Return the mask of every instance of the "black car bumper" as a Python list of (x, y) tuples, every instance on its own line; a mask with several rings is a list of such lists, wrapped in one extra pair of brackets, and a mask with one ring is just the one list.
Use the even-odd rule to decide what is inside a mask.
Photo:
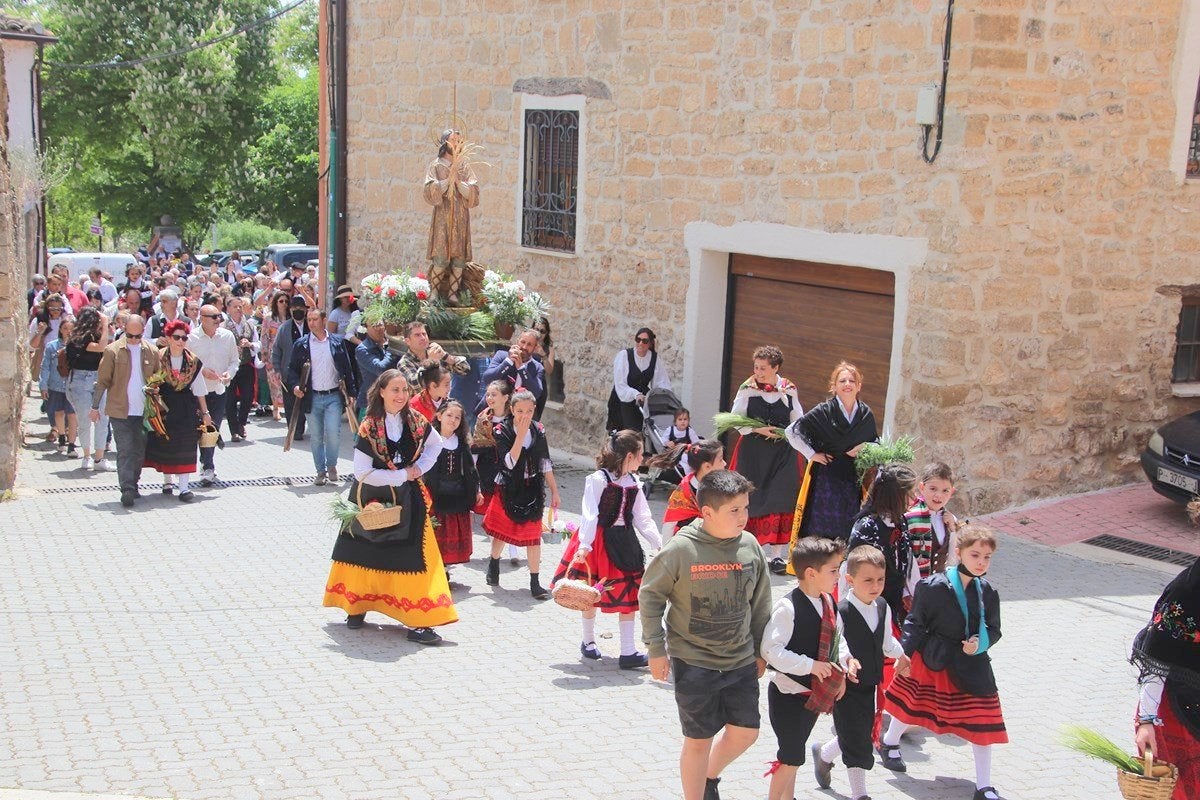
[(1150, 482), (1153, 489), (1160, 494), (1179, 503), (1186, 503), (1196, 498), (1196, 493), (1170, 483), (1160, 480), (1159, 468), (1167, 470), (1176, 475), (1196, 481), (1195, 485), (1200, 486), (1200, 465), (1187, 467), (1147, 449), (1142, 454), (1140, 460), (1142, 468)]

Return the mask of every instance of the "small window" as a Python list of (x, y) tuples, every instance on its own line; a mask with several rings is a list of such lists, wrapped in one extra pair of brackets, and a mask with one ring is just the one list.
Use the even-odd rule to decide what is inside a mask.
[(579, 149), (579, 112), (575, 110), (547, 109), (526, 109), (525, 115), (521, 245), (527, 247), (575, 253)]
[(1186, 178), (1200, 178), (1200, 88), (1198, 88), (1192, 115), (1186, 170)]
[(1187, 383), (1200, 382), (1200, 297), (1184, 297), (1177, 332), (1177, 342), (1172, 377), (1172, 383)]
[(554, 370), (548, 376), (548, 382), (547, 399), (552, 402), (563, 403), (565, 399), (564, 365), (562, 361), (556, 358)]

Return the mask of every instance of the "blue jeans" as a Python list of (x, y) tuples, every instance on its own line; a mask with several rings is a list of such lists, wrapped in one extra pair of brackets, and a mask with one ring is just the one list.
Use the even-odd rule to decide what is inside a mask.
[(340, 443), (340, 427), (344, 414), (344, 401), (339, 391), (328, 393), (313, 393), (311, 410), (306, 416), (306, 428), (311, 441), (311, 450), (316, 471), (324, 474), (331, 467), (336, 468)]

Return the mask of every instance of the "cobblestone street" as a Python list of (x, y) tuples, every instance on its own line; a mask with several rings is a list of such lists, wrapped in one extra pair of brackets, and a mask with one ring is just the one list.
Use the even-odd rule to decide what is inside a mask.
[[(499, 590), (483, 584), (484, 538), (477, 537), (474, 561), (451, 570), (461, 622), (444, 629), (444, 646), (429, 649), (407, 642), (401, 628), (373, 614), (363, 630), (346, 630), (343, 613), (319, 607), (334, 531), (326, 510), (334, 489), (313, 487), (307, 452), (282, 453), (283, 425), (254, 423), (250, 443), (231, 445), (217, 455), (218, 475), (235, 485), (200, 490), (190, 507), (158, 493), (154, 473), (143, 474), (145, 499), (129, 512), (119, 506), (114, 473), (85, 473), (41, 442), (25, 448), (15, 499), (0, 506), (0, 551), (8, 568), (0, 615), (0, 798), (48, 797), (70, 792), (161, 798), (464, 798), (643, 800), (678, 796), (676, 760), (680, 737), (672, 692), (643, 673), (618, 671), (615, 620), (600, 622), (602, 662), (580, 662), (578, 615), (528, 597), (526, 571), (505, 565)], [(995, 754), (994, 781), (1008, 800), (1100, 800), (1118, 797), (1113, 771), (1064, 750), (1055, 740), (1063, 723), (1089, 724), (1122, 743), (1129, 741), (1135, 677), (1124, 659), (1128, 644), (1174, 569), (1086, 547), (1065, 552), (1006, 535), (991, 575), (1003, 598), (1004, 639), (992, 652), (1012, 742)], [(973, 791), (971, 749), (959, 740), (916, 735), (903, 743), (911, 771), (899, 776), (877, 767), (868, 778), (875, 800), (969, 798)], [(766, 796), (764, 772), (775, 751), (768, 724), (756, 745), (729, 769), (720, 789), (725, 800)], [(559, 463), (565, 509), (577, 513), (587, 463)], [(802, 769), (797, 798), (845, 798), (849, 787), (839, 765), (831, 792), (818, 792)], [(548, 577), (562, 549), (548, 546), (542, 571)], [(774, 578), (776, 597), (791, 588), (783, 578)], [(665, 494), (658, 491), (652, 503), (660, 516)], [(46, 426), (30, 423), (31, 442)]]

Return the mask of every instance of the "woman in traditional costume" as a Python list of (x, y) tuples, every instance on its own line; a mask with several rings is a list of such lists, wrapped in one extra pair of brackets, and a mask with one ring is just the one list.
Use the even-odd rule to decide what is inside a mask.
[(635, 346), (617, 352), (613, 364), (613, 385), (608, 402), (606, 430), (641, 429), (645, 418), (643, 411), (646, 396), (652, 388), (671, 389), (670, 379), (665, 366), (657, 354), (655, 333), (650, 329), (644, 326), (635, 333)]
[(540, 585), (539, 574), (541, 548), (542, 518), (546, 503), (545, 490), (548, 485), (551, 493), (551, 507), (557, 509), (560, 501), (544, 427), (532, 419), (537, 404), (534, 395), (525, 389), (512, 395), (511, 416), (495, 426), (493, 433), (501, 460), (498, 468), (496, 492), (488, 507), (483, 528), (493, 539), (486, 579), (488, 585), (499, 586), (499, 562), (505, 543), (525, 548), (530, 572), (530, 593), (537, 600), (549, 599), (549, 592)]
[(832, 371), (829, 387), (832, 397), (813, 408), (787, 430), (787, 439), (808, 461), (797, 503), (792, 535), (793, 541), (804, 536), (846, 539), (850, 533), (851, 522), (859, 510), (863, 495), (857, 476), (854, 460), (865, 443), (877, 441), (878, 433), (872, 410), (858, 398), (862, 385), (862, 373), (852, 364), (842, 361)]
[[(1200, 558), (1167, 585), (1156, 604), (1150, 622), (1135, 638), (1131, 660), (1139, 670), (1139, 693), (1135, 739), (1139, 753), (1150, 752), (1157, 758), (1176, 767), (1179, 775), (1171, 800), (1194, 800), (1200, 796), (1200, 626)], [(1200, 515), (1200, 501), (1194, 501), (1188, 508), (1194, 520)]]
[(740, 386), (733, 402), (731, 412), (763, 422), (762, 427), (738, 429), (741, 436), (734, 448), (729, 466), (752, 482), (756, 490), (750, 495), (749, 518), (746, 528), (766, 550), (773, 573), (782, 573), (786, 568), (787, 547), (792, 533), (794, 512), (800, 484), (800, 460), (779, 429), (786, 429), (802, 416), (803, 411), (794, 384), (778, 374), (784, 357), (778, 347), (762, 345), (753, 352), (754, 374)]
[(146, 417), (150, 424), (143, 465), (157, 470), (164, 475), (162, 494), (171, 494), (175, 489), (174, 477), (177, 482), (180, 502), (194, 501), (194, 494), (190, 489), (190, 476), (196, 472), (200, 425), (212, 423), (207, 407), (205, 382), (196, 380), (204, 365), (186, 346), (190, 330), (189, 324), (181, 320), (171, 320), (162, 329), (169, 346), (160, 352), (160, 362), (156, 372), (162, 379), (152, 379), (152, 384), (146, 387), (147, 405), (151, 407)]
[(367, 530), (354, 520), (339, 533), (332, 554), (333, 562), (326, 585), (323, 605), (347, 611), (347, 628), (362, 628), (367, 611), (383, 613), (409, 628), (408, 640), (432, 646), (441, 642), (441, 637), (431, 628), (455, 622), (457, 616), (429, 513), (432, 503), (419, 477), (437, 463), (443, 440), (436, 430), (427, 431), (427, 422), (409, 407), (410, 387), (401, 371), (392, 368), (383, 372), (369, 391), (367, 412), (359, 428), (353, 460), (354, 476), (348, 499), (362, 507), (377, 502), (402, 508), (398, 523), (379, 530)]

